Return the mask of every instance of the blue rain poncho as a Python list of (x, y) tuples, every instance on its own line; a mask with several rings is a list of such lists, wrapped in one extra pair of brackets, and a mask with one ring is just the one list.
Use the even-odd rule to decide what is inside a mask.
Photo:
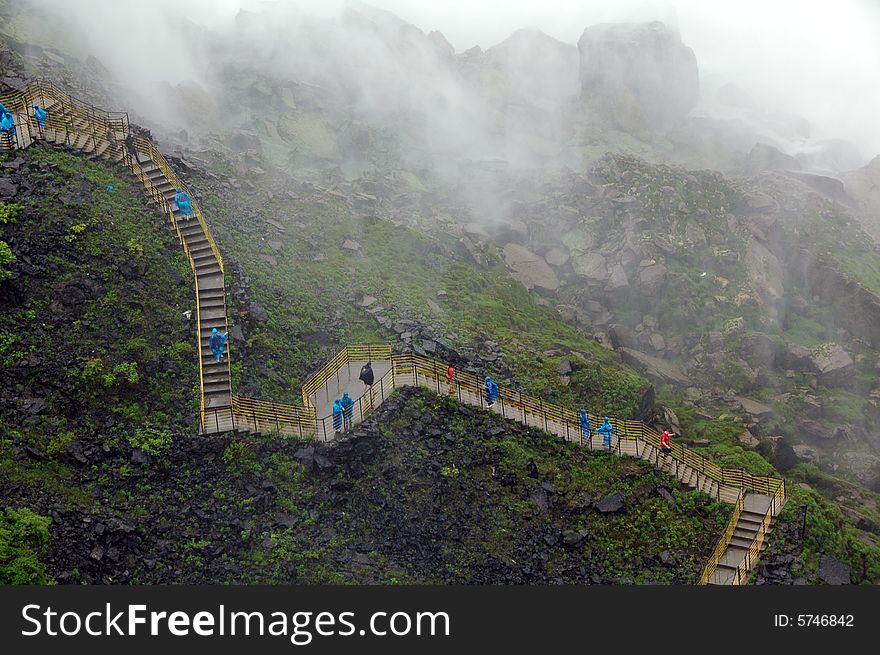
[(0, 119), (0, 129), (4, 132), (9, 132), (13, 137), (15, 134), (15, 125), (14, 121), (12, 117), (9, 113), (4, 113)]
[(603, 424), (596, 431), (603, 436), (603, 444), (608, 447), (611, 446), (614, 429), (607, 416), (604, 419)]
[(346, 422), (351, 422), (353, 417), (353, 410), (354, 402), (352, 398), (348, 395), (348, 392), (344, 392), (340, 402), (343, 410), (344, 418)]
[(193, 210), (190, 197), (183, 190), (178, 188), (175, 197), (175, 203), (182, 214), (187, 217), (192, 216)]
[(47, 116), (47, 112), (42, 108), (35, 105), (34, 108), (34, 115), (40, 128), (44, 128)]
[(581, 408), (579, 415), (580, 426), (583, 439), (588, 440), (590, 439), (591, 432), (591, 428), (586, 410)]
[(333, 412), (333, 428), (337, 431), (341, 430), (343, 422), (343, 409), (339, 398), (334, 401), (332, 412)]
[(212, 335), (209, 342), (209, 345), (216, 358), (222, 356), (226, 343), (228, 339), (228, 335), (220, 334), (215, 327), (212, 330)]
[(490, 376), (486, 376), (485, 381), (485, 397), (487, 404), (493, 404), (497, 400), (499, 393), (499, 389), (497, 384), (492, 380)]

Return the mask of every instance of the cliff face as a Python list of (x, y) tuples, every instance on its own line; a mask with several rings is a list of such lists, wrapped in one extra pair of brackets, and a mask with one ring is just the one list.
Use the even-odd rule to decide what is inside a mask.
[(677, 32), (658, 22), (641, 24), (604, 24), (587, 27), (579, 40), (581, 95), (582, 100), (596, 103), (607, 116), (622, 129), (630, 131), (667, 129), (681, 122), (689, 111), (695, 106), (699, 96), (699, 84), (697, 62), (694, 52), (683, 44)]

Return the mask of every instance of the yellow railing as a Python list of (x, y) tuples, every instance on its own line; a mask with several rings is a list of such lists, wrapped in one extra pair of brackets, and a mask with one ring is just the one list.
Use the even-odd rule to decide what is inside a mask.
[(784, 481), (773, 495), (769, 506), (762, 519), (761, 525), (746, 553), (743, 560), (736, 568), (732, 584), (737, 585), (746, 584), (749, 572), (758, 560), (765, 540), (773, 520), (780, 510), (785, 501)]
[[(180, 188), (190, 196), (194, 214), (203, 230), (222, 273), (224, 269), (223, 260), (198, 204), (189, 188), (185, 184), (172, 170), (163, 156), (151, 141), (139, 136), (135, 136), (134, 141), (138, 150), (149, 157), (158, 168), (171, 186), (175, 188)], [(171, 221), (176, 224), (170, 202), (166, 201), (164, 205)]]
[(312, 405), (311, 397), (344, 367), (353, 361), (379, 361), (391, 359), (391, 345), (386, 343), (352, 344), (347, 346), (340, 351), (317, 371), (307, 378), (302, 387), (302, 397), (304, 405)]
[(745, 492), (741, 490), (732, 515), (725, 531), (719, 539), (714, 552), (710, 557), (699, 581), (699, 585), (707, 585), (712, 576), (715, 572), (720, 561), (727, 549), (733, 536), (737, 524), (744, 508)]

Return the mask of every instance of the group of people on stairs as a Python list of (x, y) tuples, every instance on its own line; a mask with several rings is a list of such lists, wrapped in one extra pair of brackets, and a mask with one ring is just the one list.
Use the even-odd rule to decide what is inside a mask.
[[(15, 118), (11, 111), (0, 101), (0, 142), (4, 147), (11, 148), (15, 146), (16, 129)], [(33, 105), (33, 116), (40, 130), (45, 128), (48, 115), (46, 110), (38, 105)]]

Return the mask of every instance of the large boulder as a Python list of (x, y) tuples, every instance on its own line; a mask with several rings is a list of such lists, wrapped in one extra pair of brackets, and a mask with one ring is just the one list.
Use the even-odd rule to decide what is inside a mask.
[(763, 171), (782, 170), (797, 170), (801, 167), (799, 161), (794, 157), (783, 152), (777, 148), (765, 143), (756, 143), (750, 151), (746, 159), (745, 166), (746, 173), (755, 174)]
[(578, 53), (574, 46), (561, 42), (535, 29), (522, 29), (515, 32), (503, 42), (488, 49), (483, 55), (487, 65), (483, 72), (484, 87), (490, 92), (490, 96), (495, 95), (510, 103), (526, 103), (536, 107), (552, 109), (576, 99), (578, 82)]
[(679, 123), (698, 102), (699, 84), (697, 62), (693, 50), (682, 43), (679, 33), (660, 22), (637, 24), (600, 24), (587, 28), (579, 40), (581, 95), (583, 100), (593, 105), (624, 130), (665, 130)]
[(520, 281), (529, 289), (555, 293), (559, 286), (558, 276), (542, 257), (515, 243), (508, 243), (503, 250), (504, 259), (513, 272), (513, 277)]
[(775, 412), (771, 407), (752, 399), (744, 397), (737, 396), (736, 399), (743, 411), (757, 421), (765, 420), (774, 416)]
[(622, 360), (629, 365), (643, 372), (646, 377), (653, 382), (658, 384), (669, 383), (681, 386), (689, 386), (689, 380), (682, 370), (675, 364), (630, 348), (623, 347), (618, 349)]
[(849, 378), (854, 370), (854, 361), (846, 351), (838, 344), (828, 343), (813, 349), (811, 353), (810, 360), (813, 369), (820, 377), (820, 381), (827, 386), (834, 386), (842, 384)]

